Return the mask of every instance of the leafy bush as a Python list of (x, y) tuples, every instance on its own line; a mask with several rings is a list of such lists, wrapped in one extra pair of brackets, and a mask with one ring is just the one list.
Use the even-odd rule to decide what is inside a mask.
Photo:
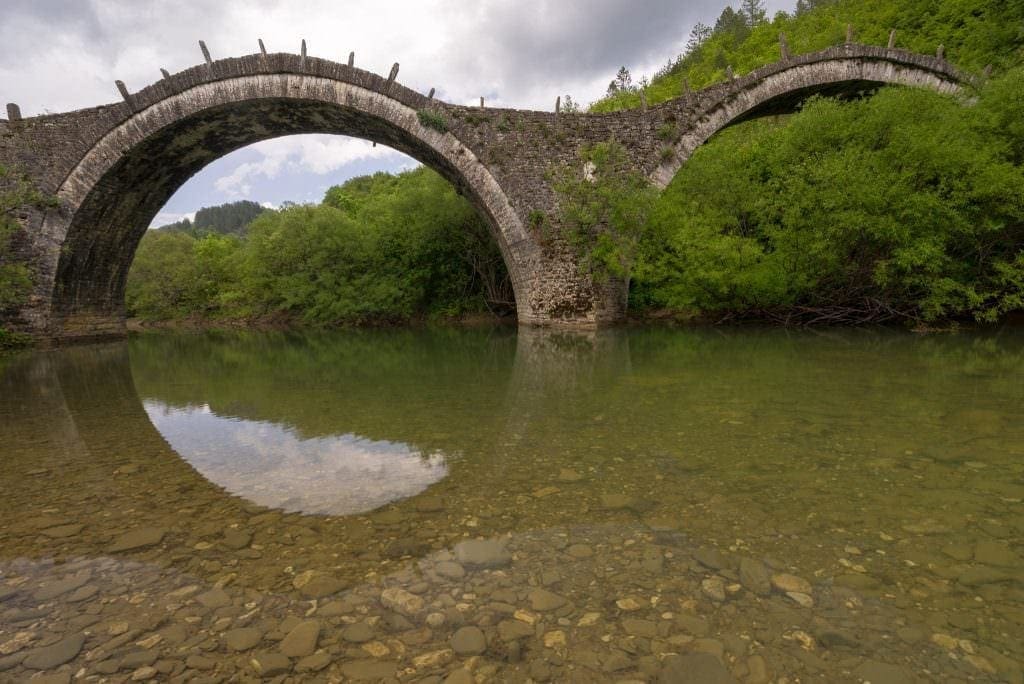
[(756, 121), (724, 132), (692, 157), (658, 202), (637, 270), (635, 305), (728, 312), (753, 312), (803, 320), (875, 320), (897, 317), (930, 322), (965, 316), (988, 322), (1024, 304), (1024, 170), (1018, 165), (1024, 139), (1019, 122), (1023, 75), (1018, 71), (989, 86), (977, 107), (966, 107), (958, 100), (917, 89), (885, 89), (873, 98), (847, 103), (815, 99), (785, 125)]
[(244, 318), (284, 313), (312, 324), (398, 322), (421, 316), (452, 315), (485, 310), (491, 305), (506, 310), (512, 303), (511, 288), (500, 253), (486, 225), (469, 203), (435, 172), (423, 168), (397, 175), (381, 173), (357, 178), (328, 190), (321, 205), (295, 205), (261, 214), (249, 227), (246, 239), (211, 234), (198, 239), (182, 233), (147, 232), (128, 277), (127, 302), (130, 314), (156, 320), (190, 316)]

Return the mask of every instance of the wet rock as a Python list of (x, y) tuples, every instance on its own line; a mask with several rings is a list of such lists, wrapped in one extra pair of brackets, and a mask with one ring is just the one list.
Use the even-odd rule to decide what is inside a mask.
[(244, 530), (228, 528), (224, 533), (222, 543), (228, 548), (234, 550), (240, 550), (246, 548), (251, 544), (252, 536), (250, 532)]
[(27, 654), (23, 652), (21, 653), (17, 653), (8, 656), (0, 657), (0, 672), (6, 671), (20, 665), (25, 658)]
[(1013, 580), (1014, 576), (1007, 572), (999, 569), (982, 566), (975, 566), (967, 569), (960, 573), (957, 580), (962, 586), (973, 587), (990, 584), (995, 584)]
[(507, 619), (502, 621), (498, 625), (498, 630), (499, 638), (503, 641), (513, 641), (522, 638), (531, 636), (535, 633), (533, 627), (521, 621)]
[(511, 561), (511, 554), (507, 549), (507, 542), (503, 539), (490, 539), (488, 540), (469, 540), (459, 543), (454, 550), (458, 562), (465, 566), (484, 569), (506, 567)]
[(657, 635), (657, 624), (651, 620), (633, 619), (624, 619), (622, 622), (622, 627), (625, 632), (630, 635), (648, 638), (655, 638)]
[(322, 652), (305, 657), (299, 660), (295, 666), (295, 671), (301, 673), (318, 672), (326, 668), (332, 662), (332, 658), (330, 654)]
[(67, 577), (60, 580), (43, 584), (33, 593), (33, 599), (43, 602), (48, 601), (79, 588), (86, 584), (91, 577), (87, 574), (77, 576)]
[(814, 604), (813, 598), (808, 594), (797, 592), (786, 592), (786, 596), (791, 600), (804, 608), (812, 608)]
[(196, 654), (193, 654), (188, 656), (185, 662), (186, 666), (189, 668), (201, 671), (206, 671), (211, 670), (216, 666), (216, 662), (212, 659)]
[(726, 600), (726, 589), (724, 581), (718, 577), (704, 579), (701, 583), (701, 589), (703, 594), (714, 601), (721, 602)]
[(766, 596), (770, 594), (772, 588), (770, 575), (764, 564), (760, 561), (749, 558), (740, 559), (739, 572), (740, 583), (750, 591), (760, 596)]
[(566, 647), (567, 642), (565, 632), (561, 630), (554, 630), (544, 634), (543, 641), (545, 648), (552, 648), (550, 649)]
[(732, 567), (732, 559), (714, 547), (703, 547), (694, 552), (694, 558), (703, 565), (708, 568), (715, 570), (722, 570)]
[(942, 548), (942, 553), (958, 561), (966, 561), (971, 559), (974, 554), (974, 550), (969, 544), (952, 544)]
[(280, 653), (260, 653), (249, 661), (256, 673), (264, 677), (273, 677), (279, 675), (288, 673), (291, 669), (291, 662), (288, 657)]
[(583, 479), (583, 475), (575, 470), (566, 468), (562, 468), (559, 473), (558, 478), (559, 481), (570, 483), (579, 481)]
[(479, 655), (485, 652), (487, 646), (486, 637), (483, 631), (477, 627), (473, 626), (460, 627), (451, 638), (450, 644), (453, 651), (460, 656), (470, 656)]
[(849, 573), (841, 575), (835, 577), (832, 583), (836, 586), (860, 590), (874, 590), (881, 586), (881, 582), (877, 579), (867, 574), (855, 573)]
[(443, 613), (437, 612), (433, 612), (428, 614), (425, 621), (428, 626), (436, 629), (441, 627), (446, 623), (447, 619), (446, 615)]
[(459, 563), (452, 561), (441, 561), (435, 568), (436, 572), (443, 577), (456, 580), (464, 578), (466, 574), (465, 568)]
[(905, 684), (914, 680), (908, 671), (902, 667), (874, 660), (867, 660), (854, 669), (854, 674), (862, 680), (877, 684)]
[(746, 684), (767, 684), (771, 678), (768, 671), (767, 664), (763, 657), (759, 655), (753, 655), (747, 659), (746, 663), (749, 674), (746, 679)]
[(370, 659), (366, 659), (347, 662), (341, 665), (341, 671), (344, 676), (355, 681), (374, 681), (391, 678), (395, 675), (397, 668), (396, 664)]
[(697, 616), (683, 613), (676, 616), (675, 619), (676, 626), (687, 634), (697, 637), (704, 637), (709, 633), (710, 627), (706, 619)]
[(68, 662), (75, 658), (81, 650), (85, 641), (85, 636), (81, 634), (76, 634), (65, 638), (53, 644), (30, 651), (21, 664), (26, 668), (36, 670), (49, 670)]
[(320, 623), (315, 620), (307, 620), (294, 627), (281, 642), (280, 649), (283, 654), (290, 657), (299, 658), (310, 655), (315, 651), (320, 633)]
[(724, 643), (718, 639), (704, 638), (693, 640), (690, 645), (690, 649), (696, 652), (708, 654), (713, 656), (721, 662), (724, 656), (725, 648)]
[(196, 601), (205, 607), (212, 610), (230, 605), (231, 601), (230, 595), (221, 588), (215, 588), (195, 597)]
[(641, 562), (641, 566), (644, 571), (652, 574), (659, 575), (663, 573), (665, 560), (661, 550), (657, 547), (653, 546), (648, 546), (644, 548)]
[(246, 651), (251, 649), (258, 645), (262, 639), (262, 634), (258, 629), (252, 628), (239, 628), (228, 631), (223, 635), (223, 639), (228, 648), (234, 651)]
[(387, 608), (407, 617), (416, 617), (424, 610), (425, 604), (423, 599), (401, 588), (394, 587), (383, 590), (380, 599), (382, 604)]
[(795, 592), (808, 595), (812, 594), (813, 590), (809, 582), (799, 577), (789, 574), (782, 573), (771, 576), (772, 586), (777, 590), (783, 593)]
[(614, 493), (612, 494), (604, 494), (600, 496), (600, 501), (601, 507), (607, 510), (624, 510), (634, 508), (638, 502), (634, 497), (624, 494)]
[(664, 660), (663, 667), (658, 679), (659, 684), (736, 684), (736, 680), (718, 659), (707, 653), (693, 653), (689, 654), (670, 656)]
[(69, 603), (78, 603), (90, 599), (99, 593), (99, 588), (94, 585), (87, 585), (76, 590), (66, 597), (64, 600)]
[(336, 594), (347, 587), (345, 582), (331, 575), (317, 571), (310, 570), (299, 574), (293, 580), (292, 584), (304, 597), (314, 599), (324, 598)]
[(583, 559), (593, 556), (594, 552), (590, 546), (583, 544), (572, 544), (567, 549), (567, 553), (574, 558)]
[(149, 527), (135, 529), (124, 534), (117, 538), (107, 550), (108, 553), (116, 553), (142, 549), (154, 546), (160, 543), (166, 534), (166, 530), (159, 528)]
[(374, 631), (372, 627), (365, 622), (359, 622), (346, 626), (341, 632), (341, 638), (350, 643), (362, 644), (371, 641), (374, 637)]
[(140, 650), (129, 653), (122, 658), (120, 664), (120, 669), (135, 669), (141, 667), (152, 665), (159, 657), (159, 651), (155, 649), (149, 649), (145, 650)]
[(544, 612), (556, 610), (564, 605), (569, 601), (565, 598), (544, 589), (538, 589), (531, 590), (528, 597), (533, 610)]
[(395, 540), (387, 544), (382, 552), (385, 558), (394, 559), (422, 556), (430, 547), (423, 542), (413, 538), (404, 538)]
[(451, 662), (453, 657), (452, 650), (448, 648), (445, 648), (440, 650), (427, 652), (413, 657), (413, 667), (419, 670), (433, 670), (437, 668), (442, 668)]
[(619, 651), (615, 651), (602, 662), (602, 671), (609, 673), (614, 673), (629, 669), (633, 666), (633, 662), (631, 658), (624, 653)]
[(149, 666), (145, 666), (135, 670), (131, 676), (131, 681), (149, 681), (157, 676), (158, 672), (156, 668)]
[(975, 547), (973, 554), (974, 560), (979, 563), (996, 566), (1018, 568), (1024, 566), (1024, 561), (1007, 545), (1003, 543), (994, 541), (980, 541)]
[(860, 644), (853, 636), (839, 630), (829, 628), (825, 628), (816, 632), (815, 637), (819, 643), (826, 648), (831, 649), (840, 648), (855, 649), (859, 648)]
[(42, 530), (41, 533), (45, 536), (56, 539), (62, 539), (77, 536), (86, 527), (82, 524), (69, 524), (67, 525), (62, 525)]

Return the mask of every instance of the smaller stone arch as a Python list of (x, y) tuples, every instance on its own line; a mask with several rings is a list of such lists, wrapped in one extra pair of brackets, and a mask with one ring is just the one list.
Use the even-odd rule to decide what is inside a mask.
[(678, 100), (668, 106), (685, 108), (685, 118), (691, 123), (674, 147), (672, 157), (656, 166), (650, 176), (656, 186), (666, 188), (679, 170), (699, 147), (724, 128), (762, 116), (794, 112), (799, 105), (812, 95), (851, 96), (886, 85), (898, 85), (928, 88), (941, 93), (956, 94), (974, 81), (940, 57), (930, 57), (896, 49), (849, 44), (790, 58), (696, 93), (690, 99)]

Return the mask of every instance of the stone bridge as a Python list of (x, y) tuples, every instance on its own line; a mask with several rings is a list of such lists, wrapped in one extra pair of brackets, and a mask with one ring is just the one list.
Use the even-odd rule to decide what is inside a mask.
[(726, 126), (760, 116), (790, 112), (811, 94), (852, 95), (885, 84), (925, 87), (952, 94), (974, 80), (938, 56), (923, 56), (896, 49), (847, 44), (811, 54), (790, 57), (783, 41), (782, 61), (695, 93), (655, 106), (607, 114), (528, 111), (452, 105), (407, 88), (397, 81), (397, 63), (386, 78), (355, 67), (351, 54), (347, 64), (307, 56), (304, 41), (301, 54), (267, 54), (261, 40), (259, 54), (213, 61), (201, 42), (205, 63), (173, 75), (162, 70), (161, 80), (132, 94), (118, 81), (122, 102), (72, 112), (22, 118), (16, 105), (8, 105), (8, 120), (0, 120), (0, 163), (25, 175), (43, 192), (56, 197), (59, 206), (18, 216), (24, 229), (15, 236), (13, 257), (30, 262), (35, 274), (35, 292), (21, 309), (0, 313), (0, 323), (58, 341), (124, 334), (124, 285), (137, 245), (155, 215), (182, 184), (211, 161), (254, 142), (289, 134), (325, 133), (355, 136), (400, 150), (440, 173), (465, 195), (486, 219), (511, 274), (520, 324), (591, 327), (620, 320), (625, 314), (628, 282), (596, 283), (579, 270), (570, 252), (555, 241), (542, 241), (529, 220), (539, 212), (554, 216), (558, 201), (546, 178), (553, 165), (581, 165), (579, 153), (583, 145), (614, 139), (624, 146), (636, 167), (663, 189), (696, 148)]

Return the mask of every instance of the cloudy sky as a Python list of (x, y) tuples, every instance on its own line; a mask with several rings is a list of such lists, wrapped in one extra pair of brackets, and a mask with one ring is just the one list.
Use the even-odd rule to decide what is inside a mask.
[[(269, 51), (297, 51), (304, 37), (311, 55), (341, 61), (354, 49), (357, 65), (386, 75), (395, 60), (401, 63), (400, 82), (423, 92), (437, 87), (438, 98), (468, 104), (483, 96), (494, 106), (550, 109), (557, 95), (570, 94), (584, 105), (600, 97), (617, 69), (626, 64), (636, 78), (651, 73), (680, 51), (695, 22), (712, 23), (728, 0), (373, 0), (0, 0), (0, 100), (18, 103), (26, 116), (81, 108), (119, 101), (113, 80), (122, 79), (133, 92), (158, 79), (161, 66), (173, 73), (202, 61), (196, 41), (205, 40), (214, 58), (256, 53), (258, 37), (263, 39)], [(416, 165), (409, 157), (363, 141), (335, 136), (294, 136), (253, 145), (214, 162), (183, 186), (159, 215), (155, 224), (173, 221), (202, 207), (245, 198), (274, 205), (284, 201), (319, 201), (327, 188), (353, 176), (377, 170), (398, 170)], [(792, 0), (767, 0), (770, 12), (791, 8)]]

